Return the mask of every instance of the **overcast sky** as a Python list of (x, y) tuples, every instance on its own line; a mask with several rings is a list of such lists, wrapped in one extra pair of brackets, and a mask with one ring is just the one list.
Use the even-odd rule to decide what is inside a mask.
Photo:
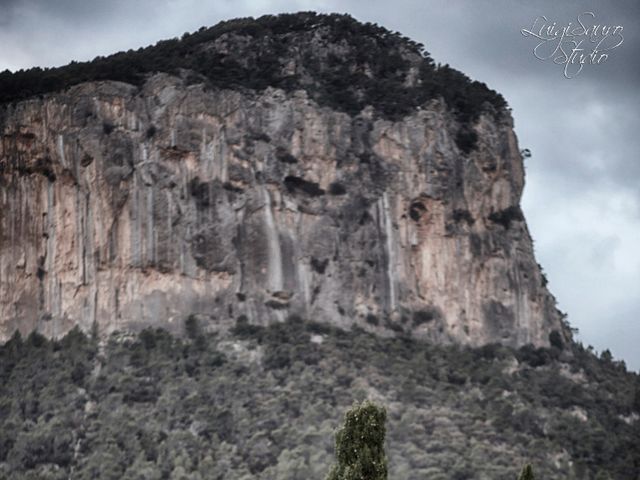
[[(526, 161), (527, 183), (522, 204), (534, 240), (538, 261), (543, 265), (561, 309), (569, 314), (570, 323), (581, 331), (577, 339), (599, 351), (608, 348), (634, 370), (640, 369), (640, 94), (640, 2), (635, 0), (599, 1), (450, 0), (336, 1), (274, 0), (110, 0), (0, 0), (0, 71), (35, 66), (53, 66), (146, 45), (231, 18), (303, 10), (348, 13), (363, 21), (371, 21), (401, 32), (424, 44), (437, 62), (447, 63), (502, 93), (512, 108), (521, 148), (529, 148), (534, 156)], [(577, 15), (593, 11), (596, 20), (583, 15), (584, 26), (599, 24), (622, 26), (623, 44), (607, 52), (609, 57), (598, 65), (586, 65), (576, 77), (565, 79), (563, 66), (535, 58), (533, 50), (539, 41), (522, 35), (521, 28), (531, 28), (537, 16), (545, 16), (551, 22), (577, 25)], [(600, 47), (614, 46), (612, 35)]]

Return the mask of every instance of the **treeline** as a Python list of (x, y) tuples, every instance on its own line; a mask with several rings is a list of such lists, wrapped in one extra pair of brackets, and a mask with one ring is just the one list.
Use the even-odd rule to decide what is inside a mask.
[[(270, 86), (287, 90), (306, 89), (317, 102), (354, 115), (370, 104), (384, 117), (398, 118), (432, 98), (443, 97), (463, 126), (457, 140), (463, 151), (469, 151), (475, 144), (474, 134), (468, 126), (482, 111), (502, 112), (507, 105), (501, 95), (448, 66), (435, 65), (423, 46), (398, 33), (370, 23), (361, 23), (347, 15), (322, 15), (311, 12), (229, 20), (182, 37), (159, 42), (155, 45), (95, 59), (89, 62), (75, 62), (59, 68), (40, 68), (0, 73), (0, 103), (12, 102), (64, 89), (83, 82), (110, 80), (141, 86), (149, 75), (159, 72), (179, 75), (189, 71), (188, 82), (206, 82), (211, 88), (224, 88), (261, 90)], [(211, 49), (211, 42), (230, 39), (232, 48)], [(418, 79), (406, 81), (418, 61)], [(297, 68), (294, 73), (285, 68), (288, 60), (295, 60)]]
[(240, 320), (230, 336), (204, 333), (193, 318), (187, 323), (183, 340), (160, 330), (146, 330), (136, 336), (113, 335), (102, 347), (76, 329), (57, 342), (33, 333), (25, 338), (16, 335), (0, 349), (0, 479), (128, 479), (149, 478), (306, 480), (325, 478), (334, 459), (333, 434), (345, 410), (355, 401), (372, 398), (387, 406), (387, 452), (390, 478), (414, 479), (437, 478), (460, 480), (479, 477), (514, 480), (523, 464), (531, 461), (539, 478), (593, 479), (632, 478), (640, 470), (639, 379), (607, 355), (600, 359), (582, 347), (514, 350), (496, 345), (478, 349), (433, 345), (408, 338), (380, 338), (360, 330), (348, 331), (293, 318), (281, 324), (261, 328)]

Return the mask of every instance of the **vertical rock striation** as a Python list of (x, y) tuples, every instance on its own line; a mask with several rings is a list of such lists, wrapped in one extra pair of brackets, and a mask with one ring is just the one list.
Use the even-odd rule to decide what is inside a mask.
[(17, 329), (58, 337), (77, 324), (88, 331), (95, 323), (102, 333), (159, 326), (180, 332), (187, 316), (195, 315), (211, 329), (224, 329), (243, 317), (254, 323), (278, 322), (293, 314), (346, 327), (355, 325), (386, 335), (403, 332), (437, 341), (477, 345), (489, 343), (548, 345), (550, 331), (556, 330), (569, 337), (554, 300), (545, 287), (519, 203), (524, 183), (523, 165), (509, 115), (480, 114), (466, 129), (478, 139), (470, 149), (459, 142), (460, 121), (442, 98), (434, 98), (394, 119), (378, 115), (372, 106), (350, 114), (319, 103), (305, 88), (263, 90), (211, 88), (184, 75), (154, 74), (139, 86), (112, 81), (83, 83), (61, 92), (0, 107), (0, 338), (6, 339)]
[(242, 315), (254, 322), (271, 322), (292, 314), (346, 326), (356, 323), (381, 332), (407, 331), (439, 340), (478, 344), (496, 341), (511, 344), (546, 344), (550, 330), (561, 330), (561, 320), (543, 283), (519, 204), (523, 183), (523, 165), (509, 119), (498, 123), (483, 115), (475, 125), (479, 145), (469, 154), (461, 153), (452, 137), (455, 121), (441, 102), (433, 101), (399, 121), (376, 119), (369, 109), (354, 117), (315, 104), (302, 90), (289, 94), (275, 88), (251, 94), (228, 90), (209, 92), (167, 75), (156, 75), (140, 90), (121, 83), (88, 83), (41, 100), (30, 100), (3, 109), (0, 208), (0, 314), (3, 339), (17, 328), (58, 336), (77, 324), (88, 330), (95, 321), (103, 332), (155, 325), (179, 329), (187, 315), (197, 314), (222, 327)]

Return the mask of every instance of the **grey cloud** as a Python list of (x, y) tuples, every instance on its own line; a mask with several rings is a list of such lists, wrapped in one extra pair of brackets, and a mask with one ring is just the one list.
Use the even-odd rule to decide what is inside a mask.
[(117, 10), (124, 3), (120, 0), (114, 0), (109, 2), (94, 0), (57, 0), (53, 1), (43, 0), (0, 0), (0, 10), (3, 12), (21, 13), (34, 12), (38, 17), (61, 18), (71, 23), (74, 19), (83, 18), (90, 18), (96, 20), (98, 15), (109, 14)]

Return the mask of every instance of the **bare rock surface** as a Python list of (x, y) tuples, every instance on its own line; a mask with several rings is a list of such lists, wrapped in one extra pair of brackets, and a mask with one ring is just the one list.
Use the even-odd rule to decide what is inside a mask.
[(24, 333), (34, 329), (57, 338), (77, 324), (88, 332), (95, 323), (102, 334), (159, 326), (181, 333), (185, 319), (193, 314), (210, 330), (225, 329), (244, 316), (250, 323), (278, 322), (291, 314), (348, 328), (354, 325), (385, 335), (404, 333), (437, 341), (477, 345), (489, 343), (548, 345), (550, 331), (566, 332), (562, 318), (544, 284), (519, 203), (524, 183), (523, 165), (509, 115), (498, 121), (484, 113), (472, 126), (479, 139), (473, 151), (463, 153), (455, 143), (456, 121), (443, 102), (433, 99), (399, 120), (383, 119), (367, 107), (355, 116), (316, 104), (305, 91), (270, 88), (260, 92), (206, 88), (167, 74), (156, 74), (139, 88), (120, 82), (88, 82), (55, 94), (0, 107), (0, 339), (7, 340), (17, 328)]

